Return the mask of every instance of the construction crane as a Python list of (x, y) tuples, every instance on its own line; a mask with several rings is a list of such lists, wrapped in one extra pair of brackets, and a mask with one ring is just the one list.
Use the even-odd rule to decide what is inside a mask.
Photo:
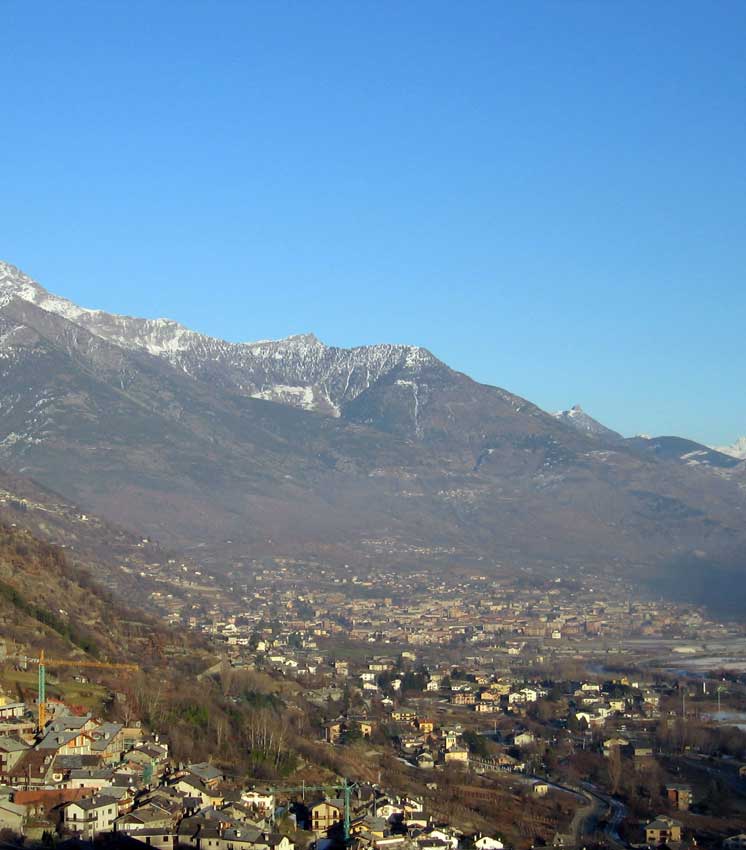
[(321, 791), (325, 792), (332, 791), (336, 793), (342, 793), (344, 803), (343, 807), (344, 811), (343, 822), (344, 842), (347, 847), (351, 840), (351, 826), (352, 822), (351, 811), (351, 797), (353, 790), (358, 787), (356, 783), (350, 783), (345, 777), (341, 783), (329, 785), (307, 785), (304, 783), (300, 786), (269, 786), (270, 793), (302, 793), (305, 801), (305, 793), (311, 791)]
[(722, 720), (721, 716), (721, 694), (728, 692), (726, 687), (722, 684), (717, 687), (716, 691), (717, 695), (718, 715), (718, 721)]
[(82, 667), (86, 668), (109, 669), (128, 671), (135, 671), (139, 669), (138, 665), (132, 664), (115, 663), (65, 659), (47, 659), (43, 650), (41, 650), (37, 661), (38, 665), (38, 731), (42, 732), (47, 722), (46, 701), (46, 666)]

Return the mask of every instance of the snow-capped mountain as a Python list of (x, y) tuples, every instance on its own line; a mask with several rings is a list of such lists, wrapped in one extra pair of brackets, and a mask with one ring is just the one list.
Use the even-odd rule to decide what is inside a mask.
[(719, 452), (741, 460), (746, 460), (746, 436), (741, 436), (733, 444), (726, 446), (712, 447)]
[(621, 435), (605, 426), (590, 416), (582, 409), (580, 405), (575, 405), (567, 410), (557, 412), (552, 414), (555, 418), (566, 423), (583, 432), (591, 435), (622, 439)]
[(140, 351), (162, 359), (186, 375), (216, 389), (378, 427), (410, 437), (424, 438), (430, 428), (441, 433), (443, 425), (438, 411), (428, 404), (438, 390), (443, 400), (455, 388), (453, 403), (461, 403), (463, 391), (488, 397), (488, 402), (522, 415), (548, 420), (548, 414), (521, 398), (498, 388), (479, 385), (456, 373), (421, 346), (380, 344), (345, 349), (326, 345), (311, 333), (292, 336), (284, 339), (242, 343), (233, 343), (195, 332), (170, 319), (143, 319), (84, 308), (50, 293), (16, 267), (0, 261), (0, 305), (18, 299), (67, 320), (98, 338), (125, 350)]
[(746, 543), (742, 520), (746, 504), (742, 464), (713, 452), (707, 463), (700, 446), (672, 446), (671, 440), (626, 441), (576, 408), (555, 417), (505, 389), (481, 384), (447, 366), (422, 347), (382, 344), (349, 349), (327, 346), (310, 334), (280, 340), (238, 344), (207, 337), (169, 320), (131, 318), (83, 308), (49, 292), (14, 267), (0, 263), (0, 467), (33, 478), (93, 514), (175, 546), (193, 546), (224, 564), (253, 552), (338, 552), (340, 557), (403, 563), (480, 559), (492, 563), (654, 563), (688, 552)]
[(411, 378), (425, 367), (439, 363), (429, 351), (416, 346), (382, 344), (345, 349), (325, 345), (312, 334), (295, 335), (285, 339), (247, 343), (232, 343), (195, 332), (170, 319), (142, 319), (83, 308), (63, 298), (51, 294), (14, 266), (0, 262), (0, 305), (18, 297), (83, 327), (96, 336), (121, 347), (143, 351), (162, 358), (191, 376), (219, 383), (222, 387), (251, 397), (278, 402), (303, 409), (339, 416), (343, 408), (384, 376), (396, 370)]

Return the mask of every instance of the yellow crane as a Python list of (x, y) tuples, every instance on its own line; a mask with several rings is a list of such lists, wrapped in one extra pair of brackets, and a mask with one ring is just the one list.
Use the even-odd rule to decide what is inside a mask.
[(40, 733), (47, 723), (46, 702), (46, 666), (53, 666), (78, 667), (86, 668), (113, 669), (127, 671), (135, 671), (139, 669), (138, 665), (132, 664), (101, 662), (67, 659), (47, 659), (43, 650), (41, 650), (37, 661), (38, 665), (38, 729)]

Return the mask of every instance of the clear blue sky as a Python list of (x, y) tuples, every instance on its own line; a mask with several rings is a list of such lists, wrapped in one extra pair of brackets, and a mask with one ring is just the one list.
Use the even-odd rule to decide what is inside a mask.
[(382, 341), (419, 343), (477, 379), (505, 387), (551, 410), (579, 402), (596, 417), (623, 432), (676, 433), (717, 444), (746, 433), (744, 322), (746, 312), (746, 2), (667, 0), (428, 2), (252, 2), (4, 0), (1, 4), (0, 257), (22, 267), (50, 289), (85, 305), (138, 315), (169, 316), (204, 332), (238, 341), (312, 331), (328, 343), (347, 346)]

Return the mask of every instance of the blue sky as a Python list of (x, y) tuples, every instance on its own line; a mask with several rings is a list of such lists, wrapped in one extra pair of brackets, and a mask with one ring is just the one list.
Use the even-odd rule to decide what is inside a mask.
[(350, 345), (387, 341), (423, 344), (456, 368), (520, 394), (551, 410), (578, 402), (599, 419), (626, 433), (676, 433), (719, 444), (746, 432), (746, 395), (742, 390), (746, 304), (746, 2), (537, 2), (190, 2), (45, 2), (6, 0), (0, 6), (3, 131), (0, 135), (0, 257), (21, 267), (50, 289), (86, 305), (130, 314), (173, 317), (196, 329), (237, 341), (312, 331), (329, 344)]

